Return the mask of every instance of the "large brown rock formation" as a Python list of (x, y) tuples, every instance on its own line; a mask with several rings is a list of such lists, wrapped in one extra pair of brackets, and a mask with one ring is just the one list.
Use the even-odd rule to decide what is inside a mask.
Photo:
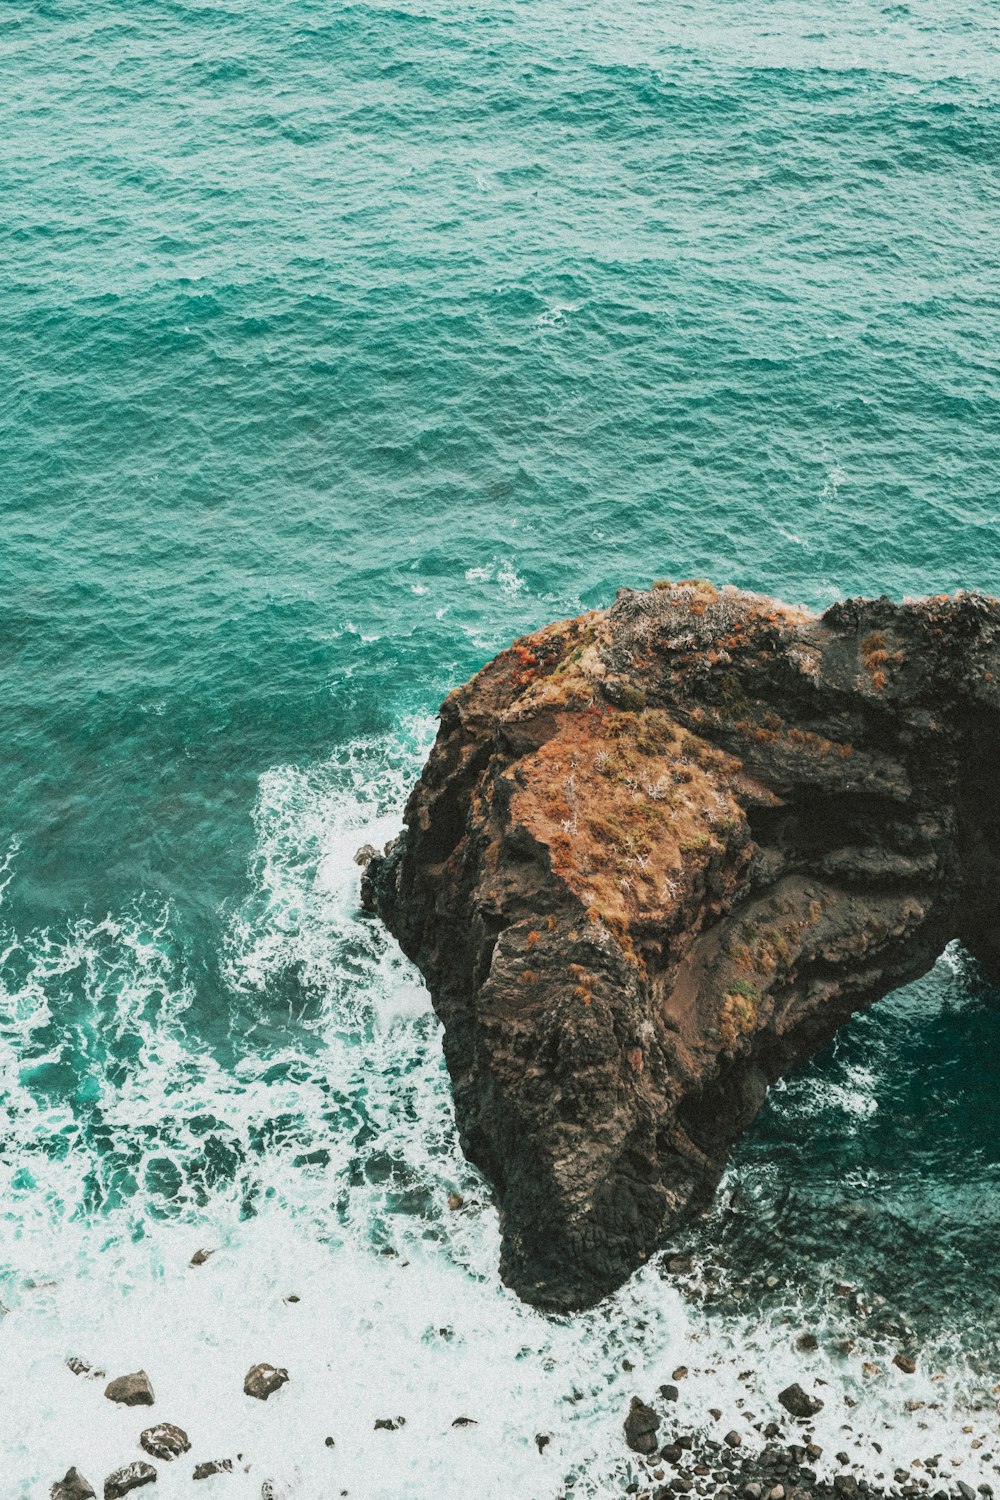
[(850, 1015), (925, 971), (954, 937), (994, 972), (999, 968), (997, 856), (1000, 807), (1000, 604), (972, 593), (907, 602), (850, 599), (819, 614), (699, 581), (619, 593), (612, 608), (553, 625), (517, 642), (444, 701), (437, 741), (407, 807), (405, 832), (366, 868), (362, 900), (384, 920), (422, 972), (441, 1020), (463, 1150), (494, 1185), (503, 1223), (502, 1276), (525, 1300), (557, 1310), (587, 1306), (621, 1283), (683, 1219), (710, 1201), (733, 1143), (758, 1110), (769, 1084), (825, 1046)]

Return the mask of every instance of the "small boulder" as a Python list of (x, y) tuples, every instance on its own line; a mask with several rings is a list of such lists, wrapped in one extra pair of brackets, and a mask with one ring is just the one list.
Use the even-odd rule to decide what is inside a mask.
[(957, 1487), (963, 1500), (976, 1500), (976, 1493), (968, 1483), (962, 1480), (956, 1480)]
[(473, 1419), (465, 1416), (459, 1416), (453, 1420), (451, 1424), (453, 1428), (462, 1428), (474, 1425), (478, 1425), (477, 1419)]
[(232, 1473), (233, 1463), (231, 1459), (225, 1459), (202, 1462), (195, 1467), (193, 1474), (193, 1480), (202, 1480), (221, 1473)]
[(650, 1455), (657, 1451), (656, 1432), (661, 1422), (654, 1410), (637, 1397), (632, 1397), (630, 1409), (624, 1423), (624, 1431), (627, 1444), (632, 1450), (641, 1454)]
[(778, 1394), (778, 1402), (794, 1417), (804, 1419), (814, 1415), (822, 1409), (824, 1403), (818, 1398), (808, 1395), (798, 1383), (793, 1383)]
[(189, 1264), (194, 1267), (199, 1267), (206, 1263), (208, 1259), (216, 1253), (214, 1249), (207, 1249), (203, 1248), (196, 1251), (192, 1256)]
[(135, 1373), (122, 1376), (111, 1381), (105, 1389), (105, 1397), (114, 1402), (131, 1407), (141, 1405), (150, 1406), (154, 1404), (154, 1394), (148, 1375), (141, 1370)]
[(855, 1497), (858, 1493), (858, 1482), (854, 1475), (845, 1473), (836, 1474), (833, 1481), (835, 1495), (847, 1497)]
[(819, 1346), (818, 1339), (814, 1333), (810, 1332), (804, 1332), (799, 1334), (795, 1341), (795, 1348), (800, 1352), (806, 1353), (816, 1351)]
[(742, 1442), (742, 1437), (740, 1433), (734, 1429), (726, 1433), (724, 1437), (724, 1442), (730, 1447), (734, 1448), (740, 1446)]
[(142, 1432), (139, 1439), (140, 1446), (153, 1457), (165, 1461), (171, 1461), (189, 1450), (191, 1445), (186, 1433), (178, 1427), (169, 1423), (161, 1423)]
[(460, 1194), (456, 1192), (450, 1192), (447, 1198), (447, 1202), (449, 1210), (454, 1212), (460, 1210), (464, 1205), (464, 1197)]
[(51, 1500), (96, 1500), (96, 1492), (89, 1483), (79, 1472), (75, 1467), (71, 1467), (62, 1480), (57, 1482), (50, 1487), (50, 1494)]
[(673, 1384), (665, 1384), (660, 1386), (659, 1391), (662, 1398), (668, 1401), (677, 1401), (679, 1398), (679, 1390), (677, 1386)]
[(260, 1400), (266, 1400), (280, 1388), (289, 1378), (287, 1370), (283, 1368), (277, 1368), (267, 1363), (261, 1363), (252, 1367), (245, 1376), (244, 1387), (245, 1394)]
[(672, 1379), (675, 1381), (685, 1378), (688, 1373), (688, 1367), (682, 1365), (676, 1368), (672, 1373)]
[(894, 1357), (892, 1363), (903, 1372), (909, 1374), (914, 1374), (917, 1368), (915, 1359), (903, 1353), (897, 1353)]
[(66, 1365), (73, 1374), (91, 1379), (106, 1378), (105, 1371), (96, 1368), (78, 1357), (72, 1356), (66, 1360)]
[(394, 1419), (386, 1418), (376, 1419), (374, 1423), (374, 1430), (378, 1430), (395, 1431), (405, 1425), (405, 1418), (401, 1416)]
[(539, 1453), (544, 1452), (544, 1449), (551, 1443), (551, 1434), (540, 1433), (535, 1435), (535, 1440)]
[(356, 852), (354, 856), (354, 863), (365, 870), (373, 859), (378, 858), (378, 850), (370, 843), (364, 843)]
[(156, 1470), (150, 1465), (142, 1461), (136, 1461), (112, 1473), (104, 1481), (104, 1500), (119, 1500), (133, 1490), (156, 1481), (157, 1477)]

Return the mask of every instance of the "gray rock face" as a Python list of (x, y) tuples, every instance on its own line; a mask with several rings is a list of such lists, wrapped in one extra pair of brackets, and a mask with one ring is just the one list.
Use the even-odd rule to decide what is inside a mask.
[(651, 1455), (657, 1451), (657, 1439), (656, 1435), (660, 1420), (654, 1410), (643, 1402), (639, 1397), (632, 1397), (630, 1409), (624, 1423), (625, 1438), (629, 1447), (640, 1454)]
[(139, 1439), (140, 1446), (153, 1457), (166, 1461), (171, 1461), (189, 1450), (191, 1445), (186, 1433), (178, 1427), (169, 1423), (161, 1423), (142, 1432)]
[(154, 1405), (154, 1393), (148, 1376), (145, 1371), (140, 1371), (119, 1377), (111, 1381), (105, 1389), (105, 1396), (111, 1401), (128, 1406)]
[(793, 1417), (804, 1419), (814, 1415), (823, 1408), (823, 1401), (806, 1393), (800, 1384), (794, 1383), (781, 1391), (778, 1397), (779, 1402)]
[(265, 1401), (289, 1380), (288, 1370), (281, 1368), (277, 1368), (267, 1363), (261, 1363), (252, 1367), (245, 1376), (244, 1389), (246, 1395)]
[(96, 1500), (96, 1492), (89, 1483), (75, 1467), (71, 1467), (62, 1480), (57, 1482), (50, 1487), (50, 1494), (51, 1500)]
[(136, 1461), (108, 1475), (104, 1483), (104, 1500), (119, 1500), (133, 1490), (155, 1482), (157, 1478), (156, 1469), (142, 1461)]
[(367, 856), (361, 902), (381, 917), (424, 976), (441, 1021), (463, 1151), (493, 1184), (500, 1207), (502, 1277), (527, 1301), (559, 1311), (590, 1305), (614, 1289), (712, 1198), (735, 1140), (758, 1112), (770, 1084), (826, 1046), (851, 1015), (928, 970), (949, 941), (958, 938), (991, 975), (1000, 975), (1000, 786), (993, 747), (1000, 741), (1000, 603), (971, 593), (916, 601), (850, 600), (819, 614), (699, 581), (619, 593), (614, 606), (524, 636), (444, 701), (437, 741), (405, 811), (406, 830), (384, 855)]

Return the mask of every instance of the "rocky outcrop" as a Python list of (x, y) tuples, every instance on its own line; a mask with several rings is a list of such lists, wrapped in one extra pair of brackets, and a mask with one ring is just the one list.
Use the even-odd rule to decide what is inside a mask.
[(613, 608), (551, 626), (519, 641), (444, 701), (439, 736), (406, 810), (406, 831), (380, 856), (368, 857), (361, 894), (421, 969), (441, 1020), (463, 1149), (494, 1185), (502, 1217), (502, 1276), (526, 1300), (558, 1310), (588, 1305), (621, 1283), (686, 1217), (709, 1202), (733, 1143), (758, 1110), (770, 1083), (826, 1045), (850, 1015), (925, 971), (955, 937), (993, 973), (1000, 967), (1000, 930), (995, 920), (1000, 792), (993, 765), (1000, 726), (1000, 605), (971, 593), (897, 604), (888, 598), (844, 601), (820, 615), (732, 589), (694, 582), (619, 593)]

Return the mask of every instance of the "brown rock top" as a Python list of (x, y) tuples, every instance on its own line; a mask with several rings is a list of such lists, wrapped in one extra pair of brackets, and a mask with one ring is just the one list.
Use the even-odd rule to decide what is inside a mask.
[(826, 1045), (850, 1015), (924, 972), (953, 937), (995, 973), (1000, 967), (995, 908), (1000, 794), (992, 766), (1000, 723), (1000, 604), (973, 593), (911, 601), (848, 600), (819, 615), (738, 590), (695, 581), (620, 592), (613, 607), (550, 626), (518, 641), (444, 701), (437, 741), (407, 807), (404, 834), (366, 866), (361, 894), (422, 970), (441, 1021), (463, 1149), (493, 1184), (502, 1215), (502, 1276), (524, 1299), (559, 1310), (589, 1305), (622, 1282), (685, 1217), (709, 1201), (733, 1143), (758, 1110), (770, 1083)]

